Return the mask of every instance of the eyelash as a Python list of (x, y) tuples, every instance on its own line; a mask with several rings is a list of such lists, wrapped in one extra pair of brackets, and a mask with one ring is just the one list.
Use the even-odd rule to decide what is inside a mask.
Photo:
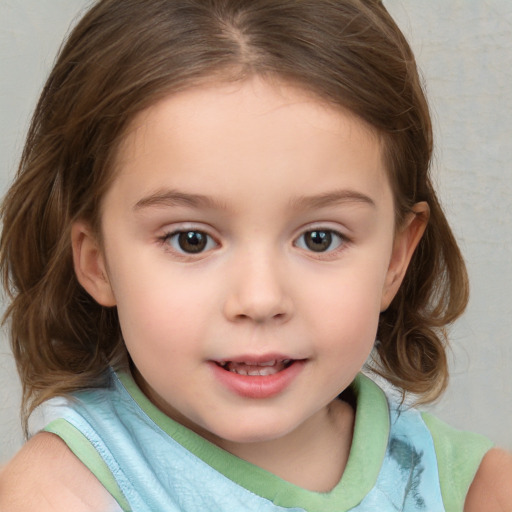
[[(167, 233), (158, 239), (162, 245), (166, 245), (169, 250), (183, 257), (190, 257), (199, 256), (213, 249), (219, 245), (212, 236), (203, 230), (195, 229), (182, 229)], [(328, 257), (337, 253), (345, 248), (346, 244), (350, 242), (347, 237), (335, 230), (328, 228), (319, 227), (314, 229), (309, 229), (296, 238), (293, 244), (296, 247), (319, 257)], [(318, 250), (312, 247), (311, 240), (306, 240), (306, 237), (317, 237)], [(188, 250), (182, 246), (188, 243)]]
[[(171, 250), (183, 256), (190, 256), (199, 255), (211, 249), (219, 244), (213, 239), (213, 237), (204, 231), (196, 229), (184, 229), (178, 230), (166, 234), (159, 238), (160, 242), (169, 246)], [(187, 251), (180, 245), (188, 241), (191, 249), (195, 244), (200, 248), (196, 252), (195, 250)], [(196, 235), (196, 239), (194, 242), (192, 235)], [(175, 246), (173, 243), (174, 239), (177, 243)]]
[[(294, 243), (295, 246), (311, 253), (321, 255), (340, 252), (349, 241), (347, 237), (335, 230), (328, 228), (318, 227), (320, 228), (311, 229), (306, 231), (299, 236)], [(323, 250), (315, 251), (304, 238), (307, 236), (315, 236), (319, 238), (321, 243), (323, 243), (324, 247), (318, 247)], [(335, 247), (332, 247), (333, 243), (337, 243)], [(301, 245), (300, 240), (304, 240)]]

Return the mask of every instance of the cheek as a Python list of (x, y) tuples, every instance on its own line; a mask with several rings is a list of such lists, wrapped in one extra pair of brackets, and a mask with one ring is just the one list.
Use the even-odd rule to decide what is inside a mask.
[(365, 360), (372, 348), (375, 340), (380, 312), (381, 295), (384, 279), (384, 273), (374, 267), (373, 271), (369, 269), (359, 272), (352, 271), (326, 282), (322, 286), (308, 287), (315, 292), (309, 295), (307, 308), (302, 312), (308, 319), (308, 325), (315, 325), (317, 339), (323, 340), (324, 346), (341, 359)]
[(217, 301), (211, 299), (214, 295), (212, 280), (194, 279), (186, 279), (183, 272), (170, 273), (168, 265), (160, 265), (154, 261), (150, 264), (132, 261), (127, 265), (118, 265), (111, 281), (116, 297), (120, 324), (127, 347), (130, 352), (136, 351), (141, 339), (145, 347), (151, 346), (153, 356), (174, 353), (191, 345), (186, 341), (198, 337), (208, 323), (209, 311)]
[(322, 279), (315, 279), (313, 284), (303, 286), (308, 296), (307, 301), (312, 311), (317, 315), (324, 318), (325, 325), (343, 326), (344, 328), (359, 327), (379, 316), (381, 298), (385, 280), (385, 271), (378, 267), (366, 266), (358, 270), (353, 267), (349, 267), (334, 275), (326, 276)]

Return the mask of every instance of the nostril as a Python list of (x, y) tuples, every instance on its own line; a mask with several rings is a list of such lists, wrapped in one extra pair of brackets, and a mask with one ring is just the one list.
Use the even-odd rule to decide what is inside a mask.
[(249, 320), (256, 323), (273, 322), (283, 322), (292, 314), (292, 303), (291, 299), (278, 285), (274, 279), (270, 284), (268, 280), (257, 280), (253, 279), (239, 280), (234, 286), (234, 288), (224, 303), (224, 314), (231, 321), (236, 321), (240, 322)]

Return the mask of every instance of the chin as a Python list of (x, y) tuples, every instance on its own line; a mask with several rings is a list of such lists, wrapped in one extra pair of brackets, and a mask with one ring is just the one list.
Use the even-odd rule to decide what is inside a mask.
[(247, 425), (237, 424), (235, 429), (219, 429), (216, 433), (212, 433), (212, 439), (215, 444), (222, 446), (226, 443), (241, 444), (246, 444), (272, 442), (285, 436), (291, 432), (293, 428), (287, 428), (283, 425), (276, 425), (275, 423), (267, 424), (260, 422), (254, 422)]

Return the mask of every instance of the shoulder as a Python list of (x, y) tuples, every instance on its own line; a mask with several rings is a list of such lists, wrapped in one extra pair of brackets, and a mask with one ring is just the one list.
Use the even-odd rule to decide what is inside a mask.
[(464, 508), (464, 512), (508, 512), (512, 511), (512, 454), (506, 452), (498, 449), (492, 449), (485, 455), (468, 492)]
[(90, 512), (99, 510), (111, 512), (120, 510), (114, 500), (90, 471), (75, 456), (61, 439), (52, 434), (43, 432), (33, 437), (0, 473), (0, 511), (21, 512), (36, 510), (41, 512), (50, 511), (59, 511)]

